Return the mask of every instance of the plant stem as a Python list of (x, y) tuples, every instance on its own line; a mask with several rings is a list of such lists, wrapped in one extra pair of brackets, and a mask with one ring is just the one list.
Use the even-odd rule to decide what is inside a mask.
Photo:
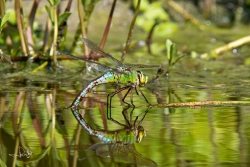
[(200, 27), (198, 28), (202, 30), (204, 29), (204, 25), (203, 27), (202, 24), (193, 16), (182, 8), (178, 3), (173, 1), (174, 0), (169, 0), (171, 1), (167, 1), (167, 4), (173, 9), (177, 12), (181, 14), (185, 19), (189, 21), (194, 25), (198, 27)]
[(4, 18), (3, 17), (5, 13), (5, 0), (0, 0), (0, 18)]
[[(84, 22), (84, 15), (85, 15), (83, 10), (82, 1), (80, 0), (78, 0), (78, 11), (80, 22), (82, 34), (83, 39), (84, 38), (86, 38), (86, 28)], [(84, 47), (84, 52), (87, 57), (89, 55), (89, 51), (87, 46), (85, 44)]]
[[(245, 44), (250, 43), (250, 36), (246, 36), (244, 37), (243, 37), (234, 41), (231, 42), (223, 46), (219, 47), (215, 49), (210, 52), (211, 53), (213, 54), (214, 53), (217, 55), (221, 54), (225, 52), (235, 48), (241, 46)], [(200, 58), (204, 58), (203, 59), (208, 57), (209, 55), (209, 53), (205, 53), (201, 55), (200, 54)]]
[(21, 4), (20, 0), (15, 0), (15, 5), (16, 17), (18, 29), (20, 37), (22, 49), (23, 55), (24, 53), (27, 57), (28, 51), (28, 50), (26, 38), (23, 32), (24, 26), (23, 28), (23, 23), (21, 15)]
[(29, 17), (29, 21), (28, 26), (26, 31), (27, 41), (29, 45), (30, 46), (32, 46), (32, 48), (30, 47), (30, 51), (33, 52), (32, 56), (34, 53), (34, 49), (33, 51), (34, 43), (33, 37), (32, 33), (34, 20), (35, 16), (40, 0), (34, 0), (34, 1)]
[(116, 1), (118, 0), (114, 0), (112, 5), (108, 20), (108, 22), (107, 22), (105, 30), (103, 36), (100, 46), (101, 49), (103, 49), (106, 41), (107, 39), (107, 38), (109, 31), (113, 16), (114, 10), (116, 5)]
[(127, 52), (128, 51), (132, 36), (132, 34), (135, 22), (139, 12), (141, 0), (138, 0), (134, 16), (132, 21), (130, 27), (126, 43), (125, 47), (122, 54), (121, 61), (122, 62), (124, 61), (124, 57)]
[(213, 107), (217, 107), (234, 106), (243, 106), (241, 105), (249, 106), (250, 104), (250, 102), (248, 101), (195, 101), (191, 102), (184, 102), (170, 103), (156, 104), (151, 106), (151, 107), (156, 108), (184, 108), (188, 107), (191, 108), (196, 108)]
[(53, 57), (53, 63), (54, 69), (57, 69), (57, 64), (56, 49), (57, 38), (58, 32), (58, 19), (57, 14), (56, 7), (52, 7), (52, 9), (54, 20), (54, 28), (53, 39), (52, 46), (50, 52), (50, 56)]

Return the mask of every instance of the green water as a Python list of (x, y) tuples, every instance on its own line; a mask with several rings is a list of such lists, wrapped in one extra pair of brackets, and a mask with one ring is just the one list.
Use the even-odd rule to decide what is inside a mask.
[[(15, 154), (15, 148), (21, 148), (32, 153), (28, 159), (27, 156), (16, 157), (17, 164), (26, 164), (38, 166), (45, 164), (52, 166), (82, 166), (87, 164), (91, 166), (126, 166), (124, 161), (120, 162), (109, 158), (100, 158), (92, 151), (86, 150), (90, 145), (100, 142), (97, 138), (88, 135), (86, 131), (80, 127), (69, 109), (61, 110), (57, 108), (69, 106), (82, 87), (86, 85), (88, 79), (94, 76), (79, 72), (54, 75), (23, 73), (17, 77), (11, 74), (2, 72), (1, 99), (1, 114), (5, 121), (1, 126), (1, 152), (2, 159), (8, 166), (12, 165), (14, 157), (8, 154)], [(249, 160), (249, 106), (241, 105), (227, 107), (187, 108), (152, 108), (147, 115), (141, 125), (146, 129), (147, 135), (140, 144), (136, 142), (135, 147), (139, 154), (152, 160), (160, 166), (248, 166)], [(249, 101), (250, 90), (249, 85), (249, 65), (237, 65), (220, 60), (212, 61), (194, 60), (185, 57), (174, 69), (169, 77), (161, 76), (155, 83), (150, 83), (142, 89), (150, 103), (155, 104), (159, 103), (203, 101)], [(116, 85), (100, 85), (84, 99), (85, 111), (85, 118), (92, 128), (99, 129), (115, 130), (123, 128), (106, 119), (106, 95), (115, 90)], [(115, 96), (112, 103), (112, 116), (117, 120), (125, 122), (121, 113), (122, 107), (119, 98)], [(144, 101), (134, 95), (134, 100), (136, 107), (133, 118), (146, 110)], [(55, 128), (53, 128), (52, 113), (55, 108), (56, 116)], [(155, 69), (146, 70), (152, 77), (155, 73)], [(3, 112), (10, 113), (3, 116)]]

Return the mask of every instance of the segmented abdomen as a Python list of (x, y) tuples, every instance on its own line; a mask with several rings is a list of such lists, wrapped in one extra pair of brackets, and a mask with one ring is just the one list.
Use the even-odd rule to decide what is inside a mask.
[(106, 83), (117, 82), (117, 77), (118, 79), (117, 75), (111, 72), (109, 72), (105, 74), (94, 80), (93, 80), (83, 89), (82, 90), (79, 94), (75, 99), (72, 105), (72, 107), (77, 106), (78, 106), (80, 102), (91, 89), (97, 85)]

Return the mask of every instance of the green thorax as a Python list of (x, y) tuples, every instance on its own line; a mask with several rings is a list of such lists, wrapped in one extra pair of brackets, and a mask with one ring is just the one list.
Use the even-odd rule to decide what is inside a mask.
[(137, 80), (137, 72), (135, 71), (130, 71), (132, 72), (127, 72), (123, 74), (116, 73), (112, 72), (110, 72), (105, 75), (107, 82), (115, 82), (123, 84), (135, 84)]
[(121, 129), (123, 130), (115, 131), (111, 131), (106, 133), (105, 136), (107, 138), (112, 142), (110, 143), (118, 143), (120, 142), (125, 144), (132, 143), (136, 142), (136, 137), (133, 131), (131, 130), (125, 129)]

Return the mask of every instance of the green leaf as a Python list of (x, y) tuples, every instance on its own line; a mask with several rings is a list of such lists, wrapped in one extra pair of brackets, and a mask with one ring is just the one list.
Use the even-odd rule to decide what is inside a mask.
[(172, 44), (173, 44), (171, 40), (167, 39), (166, 41), (167, 55), (168, 60), (172, 59), (171, 58), (171, 48)]
[(4, 25), (8, 20), (10, 16), (10, 13), (9, 12), (4, 15), (2, 20), (1, 21), (1, 27), (5, 26)]
[(60, 2), (60, 0), (47, 0), (50, 4), (51, 6), (56, 7)]
[(50, 9), (48, 6), (45, 6), (47, 12), (52, 23), (53, 25), (54, 21), (54, 20), (51, 14)]
[(49, 5), (54, 6), (54, 0), (46, 0), (51, 4)]
[(10, 13), (9, 12), (5, 14), (2, 19), (0, 17), (0, 34), (2, 30), (4, 25), (8, 20), (10, 16)]
[(172, 43), (171, 50), (170, 49), (171, 58), (173, 59), (177, 56), (177, 52), (176, 45), (175, 43)]
[(172, 64), (174, 59), (177, 55), (177, 51), (176, 44), (174, 43), (172, 43), (172, 41), (168, 39), (166, 41), (167, 55), (167, 56), (169, 63), (170, 67)]
[(4, 160), (3, 162), (0, 158), (0, 166), (4, 167), (8, 167), (7, 166), (4, 162)]
[(66, 12), (62, 14), (61, 14), (58, 19), (58, 25), (60, 26), (64, 21), (68, 19), (68, 17), (72, 14), (70, 12)]
[(60, 2), (60, 0), (54, 0), (54, 6), (57, 6)]
[(95, 5), (99, 0), (82, 0), (82, 2), (84, 9), (85, 15), (85, 19), (87, 19), (88, 20), (90, 16), (94, 9)]

